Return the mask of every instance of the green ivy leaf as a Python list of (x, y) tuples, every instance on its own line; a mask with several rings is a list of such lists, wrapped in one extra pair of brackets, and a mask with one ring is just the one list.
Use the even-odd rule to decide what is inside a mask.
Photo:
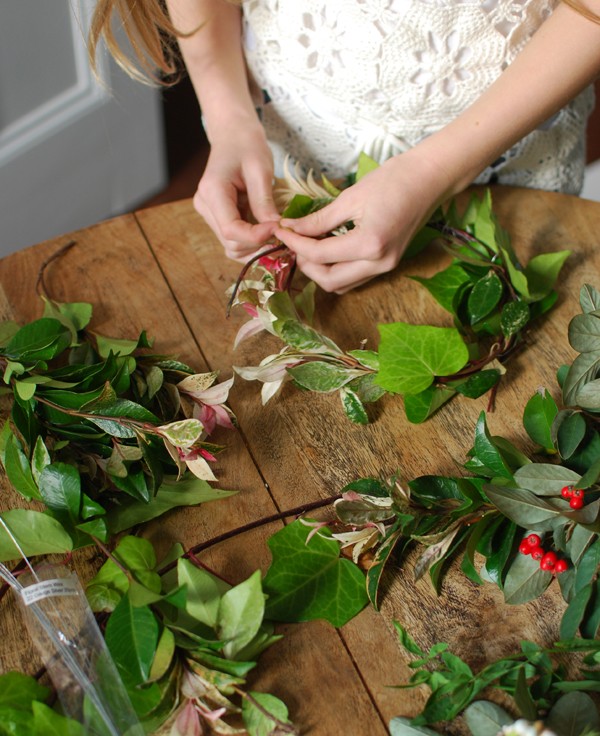
[(471, 277), (460, 265), (452, 264), (447, 268), (435, 274), (429, 278), (414, 276), (409, 277), (424, 286), (438, 303), (445, 309), (453, 315), (456, 315), (456, 303), (457, 297), (462, 291), (463, 287), (471, 283)]
[(426, 389), (432, 384), (435, 376), (448, 376), (459, 371), (469, 360), (468, 350), (458, 330), (451, 328), (412, 325), (400, 322), (379, 325), (381, 340), (379, 349), (380, 367), (376, 382), (385, 389), (393, 393), (417, 394)]
[(531, 439), (547, 451), (551, 451), (555, 449), (551, 431), (553, 422), (558, 413), (558, 408), (555, 401), (546, 389), (540, 389), (529, 400), (526, 405), (523, 415), (523, 424), (526, 431)]
[(441, 386), (430, 386), (426, 389), (416, 394), (407, 394), (404, 398), (404, 405), (406, 416), (409, 422), (415, 424), (422, 423), (432, 415), (456, 394), (456, 390), (452, 389), (447, 386), (439, 385)]
[(28, 711), (31, 707), (32, 701), (45, 701), (49, 694), (49, 689), (39, 684), (35, 678), (16, 671), (11, 671), (0, 675), (0, 709), (7, 706)]
[(530, 319), (530, 312), (529, 307), (524, 301), (513, 301), (505, 304), (501, 313), (501, 327), (503, 334), (507, 337), (514, 335), (524, 328)]
[(346, 559), (340, 559), (340, 546), (335, 540), (316, 535), (306, 542), (310, 529), (296, 520), (271, 537), (268, 542), (273, 557), (273, 561), (263, 581), (263, 589), (268, 596), (266, 614), (271, 620), (295, 622), (324, 618), (335, 626), (342, 626), (362, 609), (367, 603), (364, 576), (358, 567)]
[(71, 551), (73, 547), (72, 539), (60, 523), (55, 519), (38, 511), (22, 509), (14, 509), (2, 513), (1, 517), (21, 548), (17, 549), (11, 537), (4, 527), (0, 524), (0, 560), (4, 561), (20, 559), (22, 554), (28, 557), (45, 554), (64, 554)]
[(141, 685), (148, 679), (158, 643), (159, 633), (159, 624), (151, 610), (147, 606), (133, 607), (126, 594), (121, 600), (110, 617), (106, 626), (105, 639), (110, 652), (127, 686)]

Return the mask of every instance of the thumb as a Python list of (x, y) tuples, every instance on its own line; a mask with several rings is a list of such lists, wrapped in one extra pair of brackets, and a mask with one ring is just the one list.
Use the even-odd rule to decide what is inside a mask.
[(325, 234), (346, 223), (350, 218), (345, 210), (338, 205), (339, 200), (336, 200), (319, 210), (304, 217), (295, 219), (291, 218), (285, 218), (280, 221), (280, 226), (291, 230), (299, 234), (311, 237), (316, 237)]

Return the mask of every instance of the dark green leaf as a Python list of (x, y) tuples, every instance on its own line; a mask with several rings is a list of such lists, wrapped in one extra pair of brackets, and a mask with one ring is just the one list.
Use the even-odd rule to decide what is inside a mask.
[(424, 286), (442, 307), (452, 314), (456, 314), (454, 301), (457, 293), (465, 285), (471, 283), (471, 277), (460, 265), (453, 264), (446, 269), (435, 274), (432, 278), (427, 278), (412, 276), (411, 278)]
[(81, 501), (81, 483), (78, 470), (71, 465), (56, 462), (45, 466), (40, 475), (40, 487), (44, 502), (51, 509), (56, 512), (65, 512), (73, 524), (79, 521)]
[(588, 730), (600, 729), (600, 718), (597, 707), (592, 699), (584, 693), (578, 692), (573, 692), (564, 695), (554, 704), (546, 720), (546, 727), (558, 734), (581, 736)]
[(555, 449), (551, 433), (552, 424), (558, 412), (558, 408), (553, 398), (545, 389), (541, 389), (533, 395), (526, 405), (523, 416), (523, 422), (525, 429), (532, 440), (548, 451)]
[(0, 352), (11, 359), (22, 361), (50, 360), (59, 354), (71, 344), (71, 334), (68, 328), (55, 319), (47, 318), (41, 318), (23, 326)]
[(470, 322), (470, 324), (474, 324), (489, 315), (499, 303), (503, 293), (504, 288), (502, 282), (492, 269), (487, 274), (475, 283), (468, 297), (467, 306)]
[(572, 412), (562, 420), (557, 431), (557, 446), (560, 454), (563, 459), (568, 459), (573, 455), (581, 444), (586, 434), (586, 424), (585, 420), (580, 412)]
[(550, 583), (553, 577), (551, 573), (540, 569), (539, 563), (528, 556), (518, 554), (515, 558), (507, 573), (504, 586), (504, 597), (506, 602), (511, 605), (525, 603), (536, 598), (544, 592)]
[(4, 463), (7, 476), (12, 487), (28, 500), (34, 498), (41, 501), (40, 492), (36, 483), (28, 460), (17, 437), (11, 433), (6, 441)]
[(570, 602), (563, 615), (560, 626), (560, 635), (561, 639), (570, 639), (575, 638), (583, 618), (592, 593), (592, 586), (589, 582), (587, 585), (581, 587), (576, 593)]
[(527, 683), (525, 667), (521, 667), (518, 672), (517, 681), (515, 691), (513, 696), (520, 714), (525, 718), (533, 722), (537, 719), (537, 710)]
[(497, 384), (501, 377), (500, 371), (493, 369), (480, 371), (459, 382), (453, 382), (449, 385), (459, 393), (469, 398), (475, 399), (480, 397)]
[(148, 678), (158, 643), (159, 625), (152, 611), (146, 607), (133, 607), (125, 594), (108, 620), (105, 636), (106, 643), (113, 658), (126, 683), (133, 685), (143, 684)]
[(407, 394), (404, 398), (404, 407), (408, 421), (415, 424), (424, 422), (427, 419), (456, 394), (456, 391), (446, 386), (441, 385), (437, 386), (432, 385), (419, 393), (415, 394)]
[(490, 469), (494, 475), (512, 480), (513, 476), (511, 472), (498, 449), (495, 445), (489, 433), (486, 422), (485, 413), (481, 412), (476, 426), (474, 450), (476, 457), (482, 462), (484, 466)]

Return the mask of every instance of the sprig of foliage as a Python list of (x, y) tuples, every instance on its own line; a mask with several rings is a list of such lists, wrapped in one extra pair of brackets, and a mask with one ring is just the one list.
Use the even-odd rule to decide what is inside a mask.
[[(600, 692), (600, 641), (577, 639), (558, 642), (550, 648), (543, 648), (530, 641), (522, 641), (519, 653), (492, 662), (476, 673), (461, 659), (449, 651), (447, 644), (440, 642), (426, 652), (421, 649), (400, 624), (395, 622), (400, 642), (407, 653), (415, 659), (408, 664), (415, 672), (407, 684), (398, 687), (410, 688), (426, 685), (431, 692), (421, 713), (412, 720), (400, 717), (392, 720), (390, 730), (392, 736), (408, 736), (438, 733), (424, 726), (455, 719), (462, 711), (473, 736), (495, 736), (516, 719), (504, 709), (491, 701), (477, 699), (482, 692), (502, 691), (511, 697), (514, 710), (520, 717), (532, 722), (543, 721), (546, 727), (559, 735), (568, 733), (574, 736), (582, 736), (600, 732), (600, 716), (592, 699), (582, 691)], [(585, 655), (580, 679), (569, 679), (559, 655), (567, 654)]]
[[(555, 578), (550, 567), (545, 569), (538, 560), (519, 552), (520, 545), (531, 533), (538, 536), (545, 552), (550, 550), (563, 558), (567, 570), (556, 576), (567, 605), (561, 624), (561, 636), (568, 640), (579, 632), (591, 640), (600, 633), (600, 482), (600, 447), (598, 385), (600, 366), (594, 353), (596, 334), (600, 334), (600, 294), (589, 285), (581, 290), (582, 317), (576, 315), (569, 327), (570, 344), (582, 353), (571, 366), (561, 369), (564, 403), (582, 398), (586, 405), (560, 410), (546, 389), (536, 392), (524, 408), (523, 423), (528, 434), (554, 462), (534, 462), (503, 437), (491, 435), (484, 412), (477, 421), (473, 446), (464, 467), (472, 474), (464, 477), (420, 476), (403, 485), (398, 480), (362, 479), (349, 484), (343, 489), (343, 497), (334, 504), (337, 519), (329, 525), (336, 540), (352, 550), (353, 561), (368, 568), (366, 578), (370, 601), (376, 606), (381, 575), (386, 564), (400, 559), (413, 545), (425, 546), (413, 568), (417, 579), (428, 573), (435, 588), (439, 590), (443, 569), (452, 557), (462, 553), (461, 570), (476, 583), (490, 581), (502, 588), (507, 604), (522, 604), (542, 594)], [(570, 488), (577, 488), (585, 499), (580, 509), (573, 506), (568, 498)], [(582, 359), (593, 365), (586, 373), (581, 370)]]
[[(14, 509), (2, 514), (5, 522), (26, 555), (67, 552), (98, 540), (106, 542), (110, 535), (159, 515), (172, 508), (226, 497), (233, 493), (212, 488), (208, 482), (216, 479), (207, 461), (223, 448), (206, 439), (217, 423), (231, 427), (234, 417), (225, 404), (232, 380), (216, 385), (217, 373), (196, 374), (190, 367), (173, 358), (151, 352), (151, 342), (143, 331), (137, 340), (111, 339), (88, 330), (93, 308), (85, 303), (64, 304), (45, 299), (44, 316), (23, 326), (8, 321), (0, 325), (0, 362), (4, 387), (1, 391), (13, 398), (10, 416), (0, 435), (0, 459), (11, 485), (26, 500), (41, 503), (46, 510)], [(10, 560), (20, 556), (7, 530), (0, 528), (0, 560)]]
[[(344, 412), (355, 424), (369, 423), (365, 404), (379, 400), (386, 392), (403, 395), (407, 418), (414, 424), (424, 421), (457, 393), (474, 399), (495, 388), (505, 370), (504, 363), (517, 346), (530, 322), (550, 309), (557, 298), (553, 287), (569, 251), (535, 255), (524, 268), (518, 261), (507, 232), (500, 227), (492, 211), (490, 191), (480, 200), (474, 194), (464, 213), (460, 215), (454, 202), (444, 211), (438, 210), (407, 249), (410, 256), (438, 238), (453, 258), (450, 266), (429, 279), (415, 277), (453, 318), (453, 328), (403, 323), (379, 324), (380, 342), (378, 350), (360, 348), (346, 351), (312, 327), (315, 284), (309, 283), (296, 298), (291, 296), (291, 286), (296, 257), (282, 245), (276, 245), (246, 266), (232, 294), (232, 304), (241, 305), (253, 318), (240, 329), (235, 344), (266, 329), (284, 342), (281, 352), (265, 357), (258, 366), (243, 366), (234, 368), (245, 379), (262, 381), (262, 402), (267, 403), (287, 380), (308, 391), (339, 394)], [(324, 178), (326, 197), (321, 192), (296, 194), (283, 214), (288, 217), (301, 217), (325, 205), (340, 192)], [(353, 182), (377, 165), (363, 156)], [(245, 279), (250, 264), (253, 278)], [(308, 193), (316, 187), (304, 187)]]

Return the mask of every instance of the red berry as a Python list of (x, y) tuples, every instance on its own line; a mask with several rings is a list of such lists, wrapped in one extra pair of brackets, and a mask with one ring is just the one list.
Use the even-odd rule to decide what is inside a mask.
[(530, 547), (537, 547), (541, 545), (541, 540), (540, 536), (534, 533), (532, 533), (526, 537), (526, 540)]
[(573, 486), (571, 485), (567, 485), (561, 489), (561, 493), (562, 497), (566, 499), (570, 499), (573, 495)]
[(569, 504), (571, 508), (577, 510), (583, 508), (584, 504), (584, 501), (583, 497), (578, 497), (574, 496), (570, 499)]
[(544, 555), (540, 562), (540, 567), (542, 570), (553, 571), (555, 567), (557, 560), (557, 555), (552, 551), (547, 551)]
[(532, 548), (527, 539), (525, 539), (520, 543), (519, 548), (520, 553), (527, 555), (531, 554), (533, 548)]
[(584, 498), (585, 493), (583, 489), (580, 489), (576, 488), (574, 489), (573, 490), (573, 498)]
[(556, 563), (554, 569), (554, 573), (559, 574), (565, 572), (568, 568), (568, 563), (563, 559), (559, 559)]
[(540, 546), (539, 546), (532, 548), (531, 555), (534, 560), (541, 560), (544, 556), (544, 551), (542, 547)]

